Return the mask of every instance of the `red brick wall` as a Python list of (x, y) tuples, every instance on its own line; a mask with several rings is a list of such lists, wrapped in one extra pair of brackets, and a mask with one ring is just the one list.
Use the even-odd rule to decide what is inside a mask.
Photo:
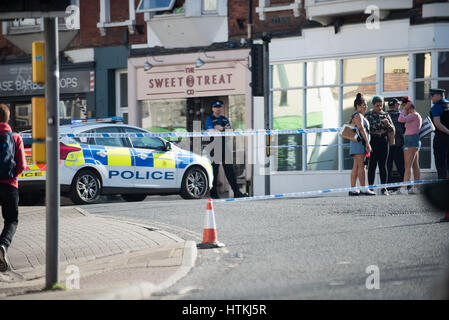
[[(252, 10), (253, 14), (253, 34), (260, 34), (264, 32), (281, 33), (298, 32), (301, 24), (305, 19), (304, 0), (302, 2), (301, 16), (295, 17), (292, 10), (266, 13), (266, 17), (263, 21), (259, 19), (259, 14), (256, 13), (255, 8), (259, 6), (259, 0), (252, 0), (253, 4)], [(248, 1), (244, 0), (228, 0), (229, 35), (231, 40), (247, 37), (248, 11)], [(271, 0), (272, 5), (290, 4), (294, 0)], [(238, 19), (242, 19), (243, 28), (239, 27)]]
[[(102, 36), (97, 24), (100, 20), (100, 4), (99, 0), (80, 0), (80, 22), (81, 28), (79, 33), (70, 46), (71, 49), (75, 48), (98, 47), (119, 45), (123, 45), (124, 32), (129, 28), (125, 27), (110, 27), (106, 28), (106, 35)], [(129, 12), (128, 1), (124, 0), (110, 0), (110, 17), (112, 22), (123, 21), (129, 19)], [(136, 24), (141, 26), (139, 27), (143, 34), (139, 34), (136, 28), (134, 35), (129, 34), (129, 44), (146, 43), (146, 24), (144, 21), (144, 14), (140, 13), (136, 15)], [(135, 6), (136, 8), (140, 0), (135, 0)]]

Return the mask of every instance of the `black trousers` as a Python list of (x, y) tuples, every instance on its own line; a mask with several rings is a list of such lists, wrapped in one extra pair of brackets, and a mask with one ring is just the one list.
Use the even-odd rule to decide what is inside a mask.
[[(394, 145), (389, 147), (389, 151), (388, 155), (387, 164), (388, 178), (387, 183), (398, 182), (402, 182), (404, 177), (404, 154), (402, 146), (394, 146)], [(400, 180), (398, 181), (393, 181), (392, 173), (393, 163), (395, 163), (397, 169), (400, 176)], [(396, 189), (398, 188), (394, 188), (392, 189)]]
[(437, 171), (439, 179), (447, 179), (449, 176), (449, 135), (442, 133), (436, 132), (434, 137), (433, 146), (434, 150), (435, 164)]
[(2, 214), (4, 221), (4, 227), (2, 232), (0, 236), (0, 244), (4, 246), (7, 250), (8, 249), (12, 241), (17, 228), (18, 222), (18, 210), (19, 196), (18, 189), (10, 185), (6, 184), (0, 184), (0, 200), (2, 208)]
[[(226, 164), (225, 165), (224, 160), (222, 164), (225, 174), (225, 175), (234, 193), (234, 194), (238, 194), (240, 191), (237, 182), (233, 166), (232, 164)], [(217, 194), (217, 188), (219, 169), (219, 163), (212, 163), (213, 173), (214, 178), (213, 182), (213, 186), (211, 190), (212, 195), (213, 194)]]
[(378, 135), (372, 134), (370, 144), (372, 148), (372, 152), (370, 155), (368, 169), (368, 182), (370, 186), (374, 184), (376, 168), (379, 167), (380, 179), (382, 184), (385, 184), (387, 181), (387, 167), (386, 165), (389, 152), (389, 142), (388, 135)]

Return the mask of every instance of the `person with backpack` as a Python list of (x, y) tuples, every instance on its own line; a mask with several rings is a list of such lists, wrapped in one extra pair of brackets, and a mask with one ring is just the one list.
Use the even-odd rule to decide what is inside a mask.
[(4, 221), (4, 227), (0, 237), (0, 272), (7, 272), (10, 268), (9, 261), (7, 255), (7, 251), (13, 239), (18, 223), (18, 205), (19, 201), (18, 184), (17, 176), (24, 171), (26, 164), (23, 141), (20, 135), (13, 133), (8, 123), (10, 115), (10, 111), (7, 105), (0, 103), (0, 199), (2, 210), (2, 214)]

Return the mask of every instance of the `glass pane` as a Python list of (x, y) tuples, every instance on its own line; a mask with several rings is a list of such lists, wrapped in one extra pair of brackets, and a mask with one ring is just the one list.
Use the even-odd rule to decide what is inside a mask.
[(72, 119), (82, 119), (87, 118), (87, 103), (86, 99), (77, 98), (72, 100), (60, 100), (59, 107), (59, 116), (62, 124), (70, 123)]
[(146, 1), (141, 1), (141, 5), (138, 8), (138, 10), (159, 11), (160, 10), (171, 10), (175, 1), (176, 0), (150, 0)]
[(120, 108), (126, 108), (128, 105), (128, 96), (127, 77), (127, 73), (121, 73), (120, 76)]
[(309, 133), (307, 136), (307, 170), (338, 170), (338, 133), (322, 132), (324, 133)]
[(203, 11), (217, 11), (217, 0), (204, 0), (202, 1), (203, 5), (202, 4)]
[(439, 81), (438, 84), (438, 88), (444, 89), (446, 90), (445, 95), (446, 100), (448, 98), (449, 88), (449, 81)]
[(285, 88), (303, 86), (303, 63), (296, 63), (294, 64), (279, 64), (273, 65), (273, 88)]
[(408, 56), (401, 56), (399, 57), (386, 57), (384, 60), (384, 91), (392, 92), (393, 91), (408, 91)]
[(232, 95), (234, 96), (229, 96), (229, 119), (232, 126), (233, 130), (244, 130), (245, 128), (245, 95)]
[[(348, 122), (355, 111), (354, 106), (354, 101), (358, 92), (362, 93), (364, 97), (368, 103), (368, 109), (372, 108), (371, 101), (372, 97), (376, 94), (376, 85), (363, 85), (361, 86), (351, 86), (343, 87), (343, 115), (342, 117), (343, 123)], [(351, 156), (349, 154), (349, 140), (343, 139), (342, 143), (343, 145), (343, 170), (351, 170), (353, 165), (353, 161)]]
[(332, 85), (338, 83), (338, 60), (329, 60), (325, 61), (309, 62), (307, 64), (307, 86), (320, 85)]
[[(286, 90), (282, 91), (276, 91), (272, 92), (273, 118), (273, 128), (276, 130), (285, 130), (302, 129), (303, 101), (303, 90)], [(291, 135), (278, 135), (278, 146), (277, 150), (278, 154), (277, 171), (296, 171), (302, 170), (302, 134), (293, 134)]]
[(449, 77), (449, 52), (439, 52), (438, 57), (438, 76), (441, 77)]
[(415, 55), (415, 78), (430, 78), (431, 74), (431, 54), (429, 53), (421, 53)]
[[(306, 117), (307, 128), (335, 128), (340, 126), (339, 121), (339, 99), (338, 88), (320, 88), (318, 89), (307, 89), (306, 102), (307, 100)], [(334, 133), (318, 133), (307, 135), (307, 170), (334, 170), (338, 169), (338, 148), (335, 144), (339, 143), (337, 139), (338, 135)], [(319, 145), (327, 145), (325, 146), (317, 146)]]
[(140, 103), (142, 114), (142, 128), (151, 132), (163, 132), (186, 131), (186, 119), (187, 99), (167, 99), (165, 100), (151, 100), (140, 101)]
[(376, 72), (377, 68), (376, 57), (371, 58), (349, 59), (343, 61), (343, 82), (346, 83), (375, 82), (376, 82)]
[[(415, 88), (415, 101), (416, 111), (420, 114), (422, 118), (429, 116), (431, 105), (431, 101), (429, 96), (430, 80), (425, 82), (418, 82), (414, 84)], [(420, 168), (427, 169), (431, 167), (431, 135), (428, 135), (421, 140), (422, 146), (419, 152), (419, 164)]]

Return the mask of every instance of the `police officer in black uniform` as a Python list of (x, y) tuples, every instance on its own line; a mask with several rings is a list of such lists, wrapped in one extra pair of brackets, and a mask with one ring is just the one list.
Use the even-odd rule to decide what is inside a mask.
[[(400, 116), (399, 105), (400, 105), (398, 100), (393, 98), (388, 102), (389, 110), (387, 111), (391, 118), (395, 127), (395, 144), (390, 147), (387, 162), (387, 166), (388, 178), (387, 183), (398, 182), (402, 182), (404, 175), (404, 154), (403, 150), (405, 127), (405, 123), (398, 122), (399, 114)], [(392, 173), (393, 161), (395, 164), (398, 172), (400, 176), (398, 181), (393, 181)], [(395, 191), (399, 188), (391, 188), (390, 191)]]
[(434, 89), (430, 89), (430, 94), (433, 105), (430, 112), (430, 117), (435, 127), (435, 134), (433, 144), (435, 163), (439, 179), (445, 179), (449, 178), (449, 113), (448, 100), (444, 99), (445, 90), (436, 88)]
[[(211, 104), (213, 114), (206, 118), (205, 125), (205, 129), (209, 131), (224, 131), (227, 129), (231, 129), (230, 121), (226, 117), (221, 114), (222, 110), (223, 102), (218, 100)], [(240, 192), (233, 167), (233, 165), (225, 162), (225, 152), (232, 152), (232, 150), (226, 150), (223, 136), (222, 148), (221, 152), (222, 156), (221, 162), (227, 179), (234, 193), (234, 197), (237, 198), (245, 197), (248, 195)], [(219, 166), (220, 162), (213, 162), (212, 164), (214, 177), (213, 184), (210, 194), (211, 198), (219, 198), (217, 190), (218, 175), (219, 171)]]

